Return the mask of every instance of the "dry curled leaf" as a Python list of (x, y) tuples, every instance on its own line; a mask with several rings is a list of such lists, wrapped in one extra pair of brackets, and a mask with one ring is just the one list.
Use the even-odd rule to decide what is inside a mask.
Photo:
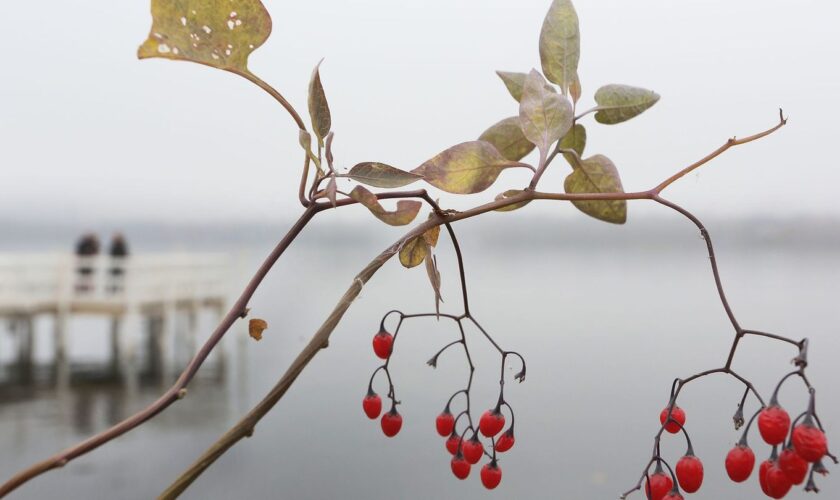
[(258, 341), (262, 339), (262, 335), (263, 331), (267, 329), (269, 324), (264, 320), (255, 318), (249, 321), (249, 336)]
[(409, 224), (413, 221), (422, 206), (421, 202), (414, 200), (401, 200), (397, 202), (397, 209), (394, 211), (388, 211), (383, 208), (374, 194), (362, 186), (356, 186), (350, 194), (351, 198), (357, 201), (366, 207), (378, 218), (389, 225), (398, 226)]

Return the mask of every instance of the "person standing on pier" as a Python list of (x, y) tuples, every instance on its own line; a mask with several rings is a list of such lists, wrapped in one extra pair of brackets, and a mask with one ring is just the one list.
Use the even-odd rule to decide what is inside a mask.
[(123, 291), (125, 286), (125, 273), (126, 261), (129, 254), (128, 246), (124, 236), (120, 233), (115, 233), (111, 240), (109, 250), (110, 260), (108, 292), (115, 294)]
[(85, 233), (78, 241), (76, 245), (77, 267), (76, 265), (77, 280), (75, 289), (77, 293), (90, 293), (94, 288), (94, 280), (95, 260), (99, 253), (100, 248), (100, 244), (96, 235), (91, 233)]

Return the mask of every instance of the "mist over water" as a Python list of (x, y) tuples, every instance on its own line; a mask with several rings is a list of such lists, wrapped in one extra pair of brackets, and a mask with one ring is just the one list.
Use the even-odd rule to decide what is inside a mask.
[[(452, 322), (423, 319), (404, 323), (391, 365), (405, 425), (398, 436), (390, 440), (360, 410), (368, 379), (378, 364), (369, 346), (383, 313), (396, 307), (408, 313), (433, 311), (432, 295), (423, 269), (405, 270), (395, 261), (386, 265), (365, 288), (335, 332), (328, 347), (315, 358), (277, 407), (259, 424), (253, 437), (236, 445), (196, 482), (183, 498), (393, 499), (462, 498), (529, 498), (610, 499), (635, 484), (647, 459), (672, 380), (724, 364), (733, 333), (716, 294), (704, 245), (693, 225), (675, 218), (616, 227), (597, 222), (522, 224), (522, 217), (498, 215), (485, 222), (463, 222), (456, 227), (464, 250), (473, 314), (504, 348), (521, 352), (529, 364), (526, 382), (506, 384), (506, 397), (516, 412), (516, 447), (502, 455), (503, 482), (494, 493), (483, 490), (476, 467), (464, 483), (451, 476), (448, 455), (434, 429), (434, 419), (452, 393), (466, 385), (468, 370), (462, 352), (454, 349), (441, 356), (434, 370), (425, 361), (459, 334)], [(383, 231), (360, 232), (342, 222), (312, 225), (284, 255), (250, 303), (254, 316), (266, 319), (271, 326), (260, 343), (248, 339), (244, 322), (237, 323), (227, 338), (228, 366), (220, 381), (212, 364), (203, 369), (186, 398), (139, 429), (21, 488), (12, 498), (149, 498), (159, 493), (210, 444), (267, 392), (320, 324), (357, 271), (400, 234)], [(711, 221), (706, 221), (713, 236), (726, 291), (742, 326), (811, 340), (809, 376), (817, 388), (819, 413), (836, 441), (840, 401), (832, 387), (840, 354), (836, 301), (840, 290), (836, 222)], [(7, 392), (0, 405), (0, 468), (5, 476), (81, 439), (152, 401), (162, 390), (147, 386), (130, 396), (118, 386), (88, 385), (60, 394), (49, 388)], [(697, 498), (761, 498), (756, 478), (740, 486), (726, 480), (722, 459), (739, 436), (730, 422), (744, 387), (733, 379), (715, 375), (687, 386), (679, 402), (688, 414), (687, 428), (706, 467), (706, 481)], [(282, 232), (280, 227), (263, 227), (220, 242), (217, 234), (199, 228), (175, 230), (170, 241), (152, 229), (134, 235), (135, 248), (165, 248), (179, 240), (211, 251), (220, 248), (240, 257), (237, 292)], [(779, 378), (791, 370), (792, 347), (760, 339), (746, 339), (738, 353), (734, 369), (752, 380), (766, 398)], [(473, 400), (475, 417), (496, 401), (499, 356), (474, 328), (466, 331), (476, 367)], [(444, 311), (459, 313), (461, 304), (451, 244), (442, 236), (437, 256), (444, 280)], [(793, 414), (805, 408), (806, 396), (794, 380), (782, 390), (781, 401)], [(662, 444), (666, 456), (674, 462), (685, 452), (682, 438), (668, 436)], [(835, 475), (820, 480), (823, 499), (840, 497)], [(97, 342), (104, 338), (77, 327), (71, 334), (72, 343)], [(760, 459), (770, 452), (755, 433), (750, 441)], [(30, 242), (30, 247), (53, 248), (59, 241)], [(202, 340), (212, 327), (210, 318), (202, 319)], [(505, 371), (509, 381), (519, 368), (512, 361)], [(28, 246), (22, 239), (13, 245), (20, 251)], [(807, 498), (796, 489), (787, 498)]]

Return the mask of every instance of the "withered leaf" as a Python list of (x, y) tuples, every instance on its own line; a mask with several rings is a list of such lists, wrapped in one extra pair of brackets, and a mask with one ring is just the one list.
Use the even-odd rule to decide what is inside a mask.
[[(565, 192), (570, 193), (623, 193), (623, 187), (617, 170), (613, 162), (603, 155), (596, 155), (580, 161), (575, 161), (576, 165), (572, 173), (565, 179)], [(589, 201), (575, 201), (571, 202), (580, 210), (593, 217), (610, 223), (621, 224), (626, 223), (627, 211), (627, 204), (625, 200), (591, 200)]]
[(510, 117), (504, 119), (493, 125), (480, 135), (479, 140), (485, 141), (493, 144), (500, 153), (507, 159), (513, 161), (518, 161), (530, 153), (535, 147), (533, 143), (526, 138), (522, 131), (519, 117)]
[(451, 193), (460, 194), (470, 194), (483, 191), (493, 184), (503, 169), (514, 167), (528, 167), (528, 165), (508, 160), (490, 143), (483, 141), (471, 141), (454, 146), (444, 151), (415, 169), (413, 173), (420, 175), (429, 183), (438, 188)]
[(347, 176), (356, 181), (368, 185), (381, 188), (396, 188), (405, 186), (423, 178), (422, 176), (414, 173), (404, 171), (383, 163), (373, 162), (363, 162), (352, 167)]
[(259, 319), (254, 318), (249, 320), (249, 336), (258, 341), (262, 339), (263, 331), (267, 329), (268, 325), (265, 320)]
[(357, 201), (366, 207), (378, 218), (389, 225), (400, 226), (411, 223), (417, 215), (422, 206), (421, 202), (413, 200), (401, 200), (397, 202), (397, 209), (393, 212), (385, 210), (379, 202), (375, 195), (362, 186), (356, 186), (350, 194), (351, 198)]
[(441, 291), (441, 276), (437, 266), (436, 259), (431, 252), (428, 252), (425, 258), (426, 270), (435, 295), (435, 302), (436, 312), (440, 314), (440, 303), (443, 302)]
[(247, 72), (247, 61), (250, 54), (265, 42), (271, 32), (272, 22), (267, 10), (259, 0), (237, 0), (234, 4), (229, 0), (152, 0), (151, 7), (153, 22), (149, 36), (137, 51), (140, 59), (156, 57), (190, 61), (228, 70)]
[(405, 243), (405, 244), (400, 250), (399, 255), (399, 259), (402, 265), (407, 268), (415, 267), (423, 263), (426, 257), (431, 251), (429, 246), (425, 239), (421, 235)]

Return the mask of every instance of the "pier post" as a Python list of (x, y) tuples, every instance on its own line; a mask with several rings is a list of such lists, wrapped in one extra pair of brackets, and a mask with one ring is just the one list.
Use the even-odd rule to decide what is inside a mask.
[(18, 356), (16, 369), (22, 383), (28, 383), (32, 381), (33, 376), (34, 358), (33, 317), (30, 315), (22, 315), (15, 318), (15, 327), (18, 344)]
[(53, 345), (54, 353), (53, 357), (54, 369), (54, 382), (58, 388), (65, 388), (69, 386), (70, 374), (67, 353), (66, 339), (67, 319), (68, 314), (65, 308), (59, 303), (59, 307), (54, 316), (53, 341)]

